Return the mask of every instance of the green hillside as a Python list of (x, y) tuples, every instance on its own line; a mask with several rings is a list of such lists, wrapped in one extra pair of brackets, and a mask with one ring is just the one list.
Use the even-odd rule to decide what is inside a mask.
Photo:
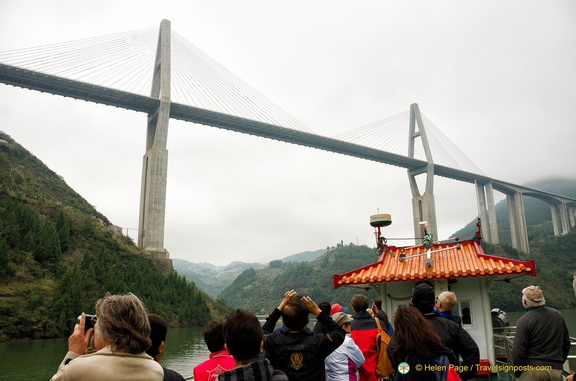
[[(245, 270), (251, 268), (258, 270), (268, 266), (260, 263), (249, 263), (238, 261), (233, 262), (225, 266), (218, 266), (208, 263), (196, 263), (178, 259), (173, 259), (173, 265), (176, 272), (183, 276), (188, 280), (194, 282), (198, 288), (205, 292), (215, 299), (219, 294), (222, 291), (232, 283), (235, 278)], [(317, 258), (326, 252), (326, 248), (314, 251), (308, 251), (291, 255), (280, 260), (280, 263), (285, 262), (310, 262)], [(274, 262), (270, 265), (274, 268)]]
[[(286, 290), (295, 289), (299, 294), (311, 296), (318, 303), (324, 301), (348, 305), (352, 296), (357, 293), (365, 293), (364, 289), (342, 288), (335, 291), (332, 287), (332, 275), (371, 263), (377, 260), (377, 255), (374, 249), (363, 246), (356, 246), (352, 244), (348, 246), (339, 245), (312, 262), (288, 263), (277, 260), (271, 262), (268, 268), (259, 270), (251, 269), (246, 270), (232, 282), (233, 283), (218, 295), (224, 302), (234, 308), (244, 308), (257, 313), (268, 312), (278, 305)], [(369, 298), (377, 297), (375, 292), (371, 289), (366, 293)]]
[(212, 300), (161, 261), (150, 257), (138, 250), (130, 239), (108, 229), (109, 221), (73, 190), (57, 175), (8, 136), (0, 132), (0, 340), (27, 338), (53, 338), (68, 336), (76, 318), (81, 312), (93, 313), (95, 301), (107, 293), (120, 294), (132, 292), (142, 299), (149, 311), (162, 315), (173, 325), (186, 326), (203, 325), (214, 317), (224, 317), (228, 310), (225, 306)]
[[(314, 261), (295, 264), (291, 263), (280, 266), (275, 260), (268, 268), (260, 270), (250, 269), (246, 270), (228, 287), (220, 295), (224, 302), (235, 308), (245, 308), (256, 313), (266, 313), (276, 307), (285, 291), (295, 289), (299, 294), (311, 296), (316, 302), (327, 301), (348, 306), (352, 295), (363, 292), (370, 298), (377, 297), (373, 289), (343, 287), (335, 291), (332, 287), (332, 275), (356, 269), (375, 262), (377, 258), (375, 250), (366, 246), (339, 245)], [(510, 283), (495, 281), (490, 291), (491, 305), (510, 311), (523, 310), (520, 301), (521, 290), (528, 285), (537, 284), (543, 288), (548, 305), (559, 309), (576, 308), (576, 300), (572, 286), (572, 274), (576, 269), (576, 231), (560, 237), (540, 237), (531, 241), (532, 254), (520, 253), (508, 246), (483, 244), (485, 253), (502, 257), (526, 260), (535, 259), (537, 278), (525, 276), (515, 279)]]

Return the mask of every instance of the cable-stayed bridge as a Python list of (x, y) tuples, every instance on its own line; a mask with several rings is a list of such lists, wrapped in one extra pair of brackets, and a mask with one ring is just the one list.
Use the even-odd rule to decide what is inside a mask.
[[(164, 248), (165, 201), (166, 197), (168, 120), (173, 118), (287, 142), (401, 167), (407, 169), (413, 197), (414, 230), (417, 238), (422, 234), (417, 222), (428, 220), (430, 233), (437, 233), (433, 187), (435, 175), (476, 184), (478, 205), (485, 240), (498, 243), (493, 190), (506, 194), (509, 208), (513, 246), (525, 252), (529, 251), (522, 196), (536, 197), (550, 204), (555, 233), (564, 234), (575, 224), (576, 199), (537, 190), (497, 180), (485, 175), (426, 118), (415, 104), (406, 112), (334, 137), (319, 136), (289, 115), (170, 29), (169, 21), (163, 20), (160, 27), (40, 47), (0, 53), (0, 81), (6, 84), (146, 113), (148, 117), (147, 141), (143, 167), (138, 245), (143, 249), (167, 254)], [(427, 175), (423, 194), (418, 188), (416, 176)]]

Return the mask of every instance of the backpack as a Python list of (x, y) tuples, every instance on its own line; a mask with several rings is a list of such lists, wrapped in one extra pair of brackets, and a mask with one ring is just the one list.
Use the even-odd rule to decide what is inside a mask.
[(434, 372), (436, 377), (436, 381), (461, 381), (457, 372), (451, 364), (449, 359), (446, 354), (439, 354), (433, 361), (443, 370), (438, 370)]
[(395, 371), (389, 358), (386, 349), (390, 341), (390, 337), (382, 327), (378, 318), (374, 317), (378, 328), (378, 333), (376, 338), (377, 342), (378, 355), (377, 362), (376, 371), (376, 375), (380, 378), (384, 377), (388, 377), (395, 373)]

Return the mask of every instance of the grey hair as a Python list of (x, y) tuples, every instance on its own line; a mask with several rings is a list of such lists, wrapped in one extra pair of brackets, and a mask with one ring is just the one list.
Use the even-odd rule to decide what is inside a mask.
[(530, 308), (544, 306), (545, 304), (545, 298), (544, 298), (540, 301), (536, 302), (531, 300), (526, 297), (523, 289), (523, 294), (522, 298), (525, 306), (527, 307), (525, 308)]
[(455, 294), (453, 292), (449, 291), (445, 291), (441, 293), (440, 293), (437, 298), (438, 300), (441, 304), (443, 310), (446, 311), (450, 311), (456, 306), (457, 302), (457, 298)]
[(151, 329), (146, 310), (142, 302), (135, 295), (131, 293), (127, 295), (108, 295), (97, 301), (96, 305), (97, 323), (97, 328), (100, 334), (107, 343), (111, 346), (112, 350), (122, 352), (128, 352), (134, 354), (138, 354), (143, 352), (150, 347), (151, 343), (150, 335)]

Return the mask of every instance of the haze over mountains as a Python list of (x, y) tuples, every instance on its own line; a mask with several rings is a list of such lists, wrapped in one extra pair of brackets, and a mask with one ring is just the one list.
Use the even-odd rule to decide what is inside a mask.
[[(197, 286), (209, 295), (215, 298), (223, 290), (231, 284), (233, 280), (245, 270), (250, 268), (257, 269), (262, 269), (268, 267), (268, 264), (256, 263), (248, 263), (237, 261), (231, 263), (225, 266), (218, 266), (208, 263), (195, 263), (179, 259), (173, 259), (173, 265), (175, 270), (189, 280), (194, 282)], [(311, 262), (325, 253), (326, 249), (321, 250), (309, 251), (292, 255), (281, 259), (282, 262)]]

